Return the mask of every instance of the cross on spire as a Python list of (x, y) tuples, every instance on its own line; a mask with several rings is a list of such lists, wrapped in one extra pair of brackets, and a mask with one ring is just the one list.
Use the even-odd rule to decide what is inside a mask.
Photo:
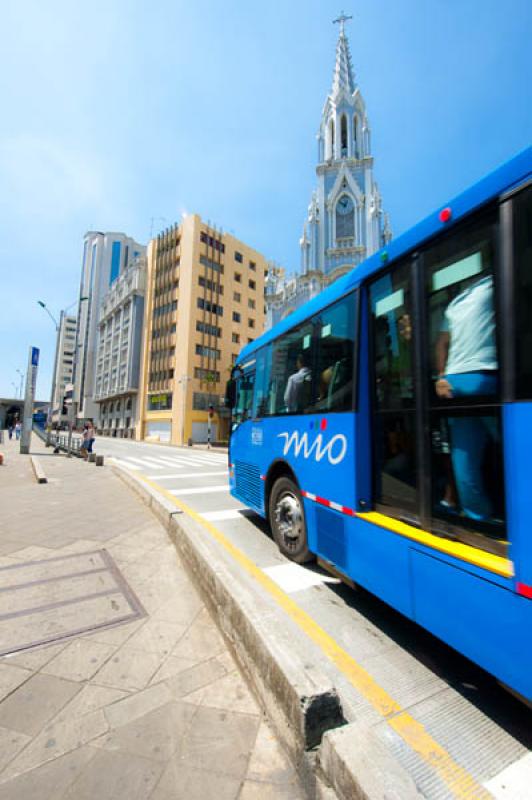
[(344, 28), (345, 22), (349, 21), (349, 20), (353, 19), (352, 15), (346, 15), (342, 9), (341, 15), (337, 19), (333, 20), (333, 24), (340, 24), (340, 35), (344, 35)]

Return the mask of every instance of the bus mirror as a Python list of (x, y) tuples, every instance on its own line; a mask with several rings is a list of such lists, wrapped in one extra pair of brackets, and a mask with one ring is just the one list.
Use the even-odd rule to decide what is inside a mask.
[(225, 402), (226, 407), (233, 409), (235, 405), (236, 395), (236, 382), (234, 379), (230, 379), (227, 383), (226, 387)]

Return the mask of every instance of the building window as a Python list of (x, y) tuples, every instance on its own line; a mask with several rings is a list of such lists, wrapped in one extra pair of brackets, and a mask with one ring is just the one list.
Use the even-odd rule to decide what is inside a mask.
[(347, 123), (347, 119), (344, 113), (341, 118), (341, 156), (345, 158), (348, 154), (348, 142)]
[(256, 263), (250, 260), (249, 265), (250, 270), (255, 271), (256, 271)]
[(203, 356), (214, 359), (220, 359), (221, 355), (221, 351), (217, 349), (198, 344), (196, 344), (195, 349), (196, 355)]
[(231, 357), (232, 361), (232, 364), (234, 364), (236, 363), (238, 358), (238, 354), (234, 354), (234, 352)]
[(248, 319), (248, 325), (250, 328), (254, 328), (255, 326), (255, 322), (252, 318)]
[(205, 277), (200, 275), (198, 281), (200, 286), (206, 288), (211, 291), (218, 292), (219, 294), (223, 294), (223, 286)]
[(226, 252), (225, 251), (225, 246), (220, 240), (216, 239), (209, 235), (204, 232), (200, 232), (200, 238), (201, 242), (207, 244), (213, 248), (213, 249), (217, 250), (222, 253)]
[(223, 316), (223, 307), (215, 303), (211, 303), (211, 302), (203, 298), (197, 298), (197, 304), (198, 308), (211, 312), (219, 316)]
[(221, 328), (210, 324), (198, 321), (196, 323), (196, 329), (198, 332), (205, 333), (212, 336), (221, 337), (222, 333)]
[(243, 257), (241, 253), (237, 251), (235, 251), (235, 261), (240, 262), (238, 263), (243, 263)]
[(208, 410), (211, 405), (215, 407), (219, 407), (219, 399), (217, 395), (210, 394), (197, 392), (193, 392), (193, 410)]
[(232, 342), (235, 343), (240, 343), (240, 335), (237, 333), (232, 332)]
[(249, 288), (253, 290), (257, 289), (256, 288), (256, 283), (255, 281), (250, 279), (248, 283), (249, 283)]
[(236, 322), (240, 322), (241, 320), (241, 316), (239, 312), (233, 312), (232, 317), (233, 321)]
[(160, 394), (153, 394), (148, 396), (147, 405), (148, 411), (159, 410), (168, 410), (172, 408), (172, 393), (162, 393)]
[(240, 302), (241, 300), (241, 294), (237, 292), (233, 292), (233, 300), (236, 302)]
[(251, 337), (249, 338), (248, 339), (248, 344), (252, 343), (254, 340), (255, 339)]
[(242, 277), (240, 273), (236, 273), (235, 271), (234, 276), (235, 282), (241, 283), (241, 277)]
[(249, 299), (248, 302), (248, 307), (251, 309), (255, 309), (256, 307), (256, 305), (255, 300), (251, 299)]
[(217, 272), (223, 275), (224, 269), (222, 264), (214, 261), (201, 254), (199, 259), (201, 264), (208, 267)]
[(194, 377), (202, 381), (211, 382), (220, 382), (220, 371), (206, 369), (199, 367), (194, 367)]

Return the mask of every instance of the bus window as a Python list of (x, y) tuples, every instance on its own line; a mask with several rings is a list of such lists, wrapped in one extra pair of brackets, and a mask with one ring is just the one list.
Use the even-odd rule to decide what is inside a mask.
[(315, 357), (316, 373), (316, 398), (310, 409), (317, 412), (330, 411), (348, 411), (353, 409), (353, 378), (355, 337), (356, 295), (352, 293), (323, 311), (313, 322), (316, 334), (316, 353)]
[(261, 417), (267, 416), (271, 413), (269, 409), (268, 401), (271, 376), (272, 346), (268, 344), (257, 353), (255, 392), (254, 417)]
[(232, 418), (233, 423), (237, 425), (252, 417), (254, 384), (255, 382), (255, 370), (253, 365), (253, 369), (246, 370), (238, 375), (236, 379), (236, 400)]
[(307, 323), (298, 328), (288, 332), (273, 343), (270, 379), (268, 390), (267, 406), (269, 415), (279, 415), (293, 413), (304, 413), (310, 409), (312, 394), (312, 353), (313, 329), (311, 324)]
[(387, 506), (386, 512), (401, 516), (403, 509), (417, 516), (418, 504), (413, 357), (413, 339), (414, 333), (412, 312), (410, 264), (402, 264), (370, 286), (375, 415), (374, 422), (375, 481), (376, 501)]
[(460, 229), (425, 251), (424, 256), (428, 318), (429, 349), (431, 368), (429, 373), (432, 463), (432, 508), (434, 517), (452, 522), (455, 527), (477, 528), (484, 532), (483, 523), (500, 526), (504, 516), (502, 461), (502, 445), (499, 407), (499, 365), (494, 290), (494, 243), (497, 219), (493, 215), (474, 225)]
[(516, 381), (516, 395), (518, 399), (532, 399), (532, 326), (530, 318), (530, 310), (532, 306), (532, 185), (515, 196), (513, 203), (515, 278), (515, 303), (516, 315), (515, 319)]

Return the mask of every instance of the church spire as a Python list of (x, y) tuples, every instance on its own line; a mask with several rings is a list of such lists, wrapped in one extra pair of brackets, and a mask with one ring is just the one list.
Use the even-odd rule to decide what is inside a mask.
[(341, 14), (332, 24), (340, 24), (340, 31), (336, 51), (336, 59), (331, 96), (333, 99), (343, 92), (350, 95), (355, 91), (355, 84), (348, 41), (344, 29), (345, 22), (353, 18), (351, 16), (345, 15), (343, 10)]

